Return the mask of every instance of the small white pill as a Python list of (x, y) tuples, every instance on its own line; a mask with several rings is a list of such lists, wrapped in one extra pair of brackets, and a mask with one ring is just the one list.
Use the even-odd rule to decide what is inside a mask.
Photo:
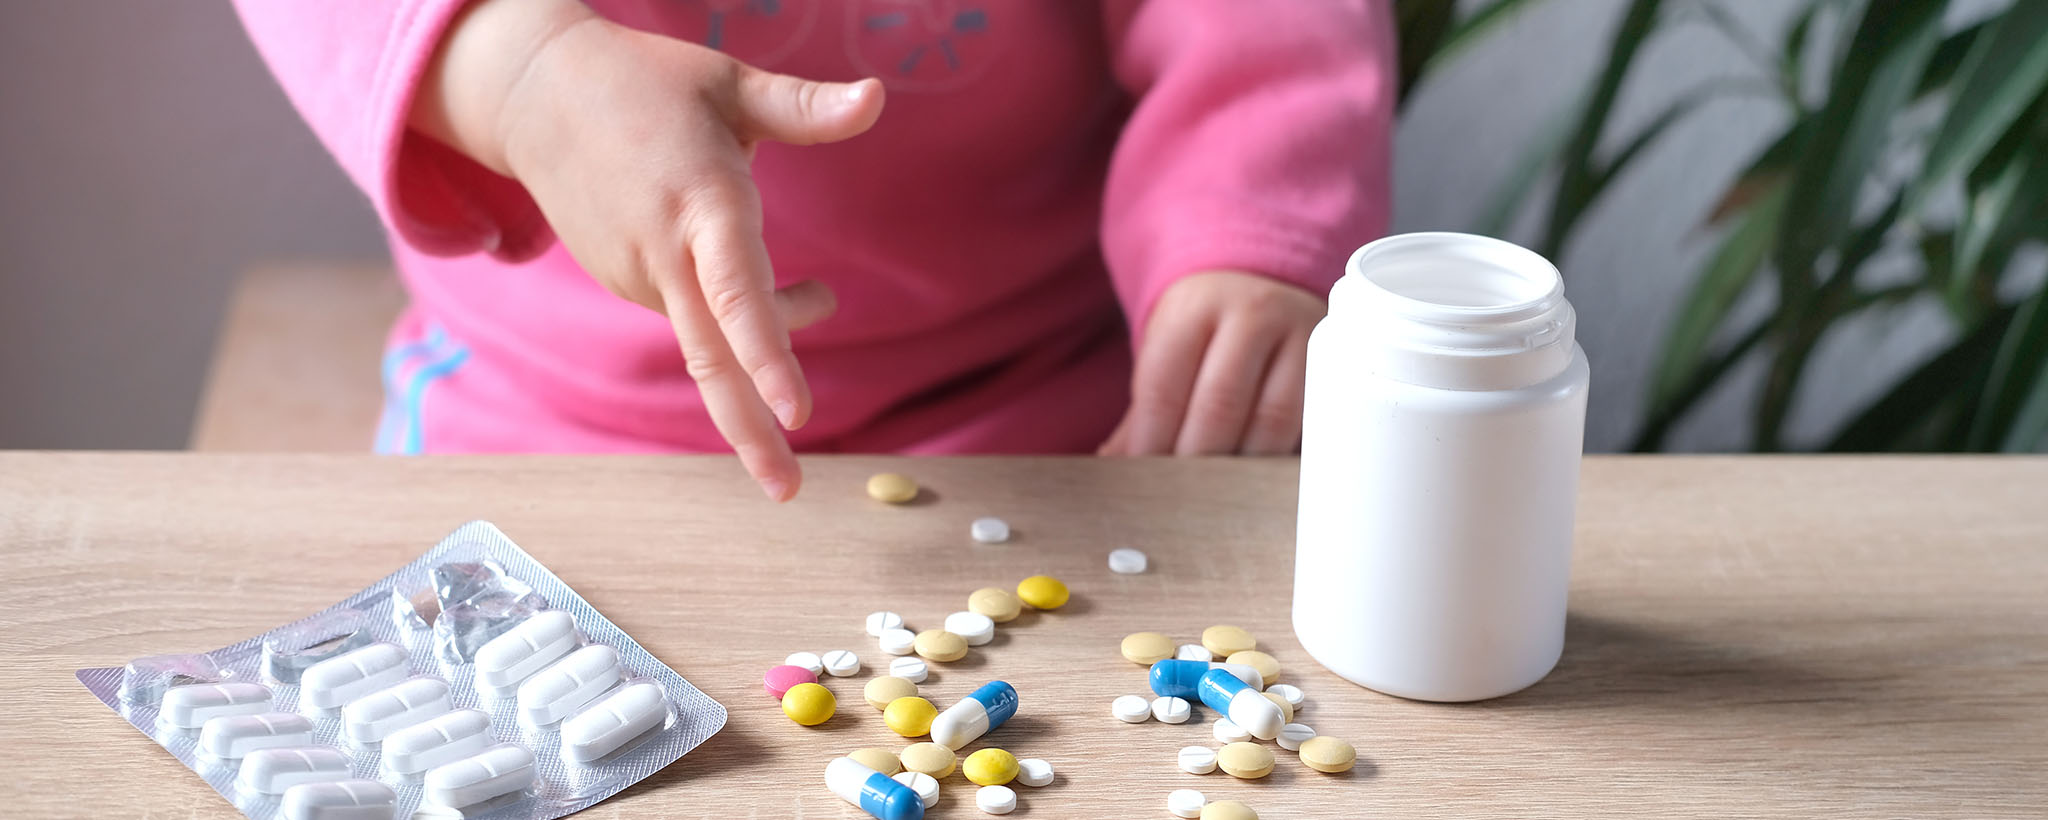
[(939, 798), (940, 788), (938, 781), (930, 775), (920, 772), (903, 771), (895, 775), (891, 778), (912, 789), (918, 796), (924, 807), (928, 809), (935, 805)]
[(866, 619), (866, 629), (868, 634), (873, 637), (879, 637), (887, 630), (904, 628), (905, 623), (903, 618), (896, 613), (887, 611), (878, 611), (868, 615)]
[(253, 715), (233, 715), (214, 718), (203, 725), (197, 745), (207, 753), (222, 759), (238, 759), (260, 749), (312, 745), (312, 723), (304, 715), (276, 712)]
[(1015, 782), (1034, 788), (1048, 785), (1055, 779), (1055, 770), (1049, 762), (1042, 759), (1028, 758), (1018, 761), (1019, 770)]
[(814, 676), (823, 675), (825, 670), (822, 659), (818, 654), (810, 652), (797, 652), (789, 655), (785, 660), (785, 665), (801, 667), (807, 669)]
[(1227, 718), (1219, 718), (1213, 726), (1212, 733), (1216, 740), (1221, 743), (1247, 742), (1252, 739), (1252, 734)]
[(266, 686), (248, 682), (231, 682), (227, 683), (179, 686), (166, 691), (161, 701), (160, 720), (168, 726), (187, 729), (198, 728), (215, 717), (258, 714), (271, 711), (271, 692)]
[(915, 641), (915, 634), (906, 629), (899, 628), (884, 630), (879, 637), (879, 644), (881, 649), (891, 655), (903, 656), (911, 654), (914, 649)]
[(1298, 751), (1304, 742), (1317, 736), (1315, 729), (1304, 724), (1294, 723), (1284, 724), (1276, 740), (1277, 744), (1282, 748), (1291, 751)]
[(522, 683), (517, 691), (517, 699), (522, 719), (535, 726), (545, 726), (559, 721), (589, 702), (619, 681), (621, 673), (617, 651), (608, 646), (594, 643), (580, 649)]
[(1218, 754), (1216, 750), (1201, 746), (1186, 746), (1178, 752), (1178, 766), (1187, 773), (1200, 775), (1212, 773), (1217, 768)]
[(1128, 723), (1143, 723), (1151, 717), (1151, 705), (1148, 699), (1137, 695), (1125, 695), (1115, 699), (1112, 704), (1112, 713), (1118, 719)]
[(668, 713), (665, 704), (665, 691), (658, 685), (648, 681), (628, 685), (598, 701), (590, 708), (564, 721), (561, 730), (562, 750), (565, 757), (574, 762), (587, 762), (604, 756), (663, 722)]
[(1016, 808), (1017, 800), (1016, 793), (1009, 787), (998, 785), (980, 787), (976, 793), (976, 805), (981, 811), (993, 815), (1002, 815), (1010, 813)]
[(889, 665), (889, 674), (896, 677), (900, 677), (919, 684), (923, 683), (928, 679), (929, 667), (924, 659), (912, 656), (894, 658)]
[(824, 671), (834, 677), (844, 677), (852, 675), (860, 670), (860, 660), (853, 652), (845, 650), (833, 650), (824, 654), (821, 659)]
[(1120, 548), (1110, 552), (1108, 559), (1109, 566), (1112, 571), (1119, 574), (1137, 574), (1142, 573), (1147, 569), (1148, 559), (1145, 553), (1139, 550), (1130, 548)]
[(435, 768), (427, 772), (423, 780), (425, 795), (430, 802), (446, 807), (466, 806), (526, 788), (534, 782), (534, 755), (522, 746), (508, 743), (498, 745), (476, 755)]
[(340, 707), (361, 696), (396, 684), (410, 674), (403, 649), (392, 643), (375, 643), (321, 662), (306, 669), (300, 679), (303, 699), (308, 706), (321, 709)]
[(378, 782), (366, 780), (345, 780), (341, 781), (302, 784), (286, 789), (281, 800), (282, 815), (289, 820), (391, 820), (396, 810), (396, 794), (390, 787)]
[(574, 617), (560, 610), (548, 610), (537, 614), (493, 639), (477, 650), (474, 661), (478, 679), (493, 687), (509, 687), (517, 684), (575, 648), (577, 641)]
[(243, 788), (261, 794), (278, 794), (300, 784), (345, 780), (350, 778), (352, 769), (351, 760), (347, 754), (336, 748), (310, 746), (255, 750), (244, 758), (239, 770), (237, 783)]
[(976, 518), (971, 524), (970, 532), (974, 541), (985, 544), (993, 544), (1006, 542), (1010, 536), (1010, 528), (1003, 519), (991, 517)]
[(382, 744), (383, 767), (394, 773), (404, 775), (416, 774), (476, 754), (494, 743), (487, 714), (474, 708), (449, 713), (392, 733)]
[(449, 685), (439, 678), (423, 677), (408, 680), (358, 699), (344, 706), (342, 716), (344, 729), (352, 740), (361, 743), (379, 742), (395, 732), (449, 712), (452, 708)]
[(1289, 705), (1298, 710), (1306, 698), (1303, 691), (1297, 687), (1289, 684), (1276, 684), (1264, 691), (1278, 695), (1287, 701)]
[(1179, 789), (1170, 793), (1168, 799), (1168, 810), (1177, 817), (1192, 820), (1200, 817), (1207, 802), (1205, 795), (1199, 791), (1191, 789)]
[(1153, 717), (1163, 723), (1180, 724), (1187, 722), (1192, 714), (1192, 706), (1186, 699), (1178, 697), (1158, 697), (1151, 702), (1150, 709)]
[(1213, 653), (1201, 644), (1192, 643), (1181, 645), (1176, 649), (1175, 659), (1202, 662), (1210, 662), (1214, 660)]
[(985, 645), (991, 641), (994, 635), (995, 626), (993, 620), (985, 615), (969, 611), (960, 611), (948, 615), (944, 621), (944, 631), (959, 635), (964, 638), (969, 646)]

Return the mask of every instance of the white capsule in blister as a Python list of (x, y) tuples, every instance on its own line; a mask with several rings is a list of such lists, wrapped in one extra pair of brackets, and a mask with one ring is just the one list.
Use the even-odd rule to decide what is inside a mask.
[(423, 723), (396, 731), (387, 737), (382, 746), (383, 768), (398, 774), (414, 774), (476, 754), (494, 743), (488, 715), (480, 710), (464, 709), (435, 717)]
[(595, 644), (580, 649), (525, 681), (516, 692), (521, 718), (536, 726), (544, 726), (560, 721), (617, 683), (621, 677), (619, 655), (610, 646)]
[(439, 678), (423, 677), (405, 681), (354, 700), (343, 708), (342, 716), (344, 729), (352, 740), (363, 743), (378, 742), (395, 732), (449, 712), (451, 708), (449, 684)]
[(537, 614), (488, 642), (476, 652), (474, 663), (478, 679), (493, 687), (507, 687), (515, 685), (576, 648), (577, 640), (574, 617), (560, 610), (548, 610)]
[(391, 820), (396, 808), (396, 794), (391, 788), (381, 783), (367, 780), (345, 780), (341, 781), (301, 784), (285, 790), (281, 804), (283, 816), (289, 820)]
[(437, 767), (427, 772), (423, 781), (426, 796), (429, 801), (447, 807), (467, 806), (527, 788), (535, 779), (534, 756), (528, 749), (515, 744), (501, 744), (476, 755)]
[(319, 663), (305, 670), (300, 679), (302, 698), (308, 706), (322, 709), (339, 707), (361, 696), (396, 684), (410, 674), (403, 649), (392, 643), (376, 643)]
[(271, 712), (260, 714), (217, 717), (204, 723), (198, 742), (199, 747), (208, 754), (225, 759), (241, 758), (258, 749), (312, 745), (312, 723), (305, 716), (289, 713)]
[(177, 686), (166, 691), (160, 703), (159, 717), (165, 725), (184, 729), (199, 728), (214, 717), (256, 714), (271, 711), (271, 692), (266, 686), (248, 682), (225, 683)]
[(628, 685), (598, 701), (589, 708), (565, 720), (560, 730), (563, 755), (573, 762), (587, 762), (611, 753), (628, 741), (661, 724), (667, 716), (664, 690), (658, 685), (647, 681)]
[(239, 770), (237, 782), (244, 789), (262, 794), (279, 794), (297, 785), (350, 779), (352, 766), (349, 756), (340, 750), (328, 747), (310, 746), (255, 750), (244, 758)]

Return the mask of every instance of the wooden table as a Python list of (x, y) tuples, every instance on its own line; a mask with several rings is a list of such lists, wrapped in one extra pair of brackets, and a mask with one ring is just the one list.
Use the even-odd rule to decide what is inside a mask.
[[(820, 729), (794, 726), (759, 689), (759, 674), (790, 651), (853, 648), (873, 665), (884, 658), (861, 627), (867, 611), (890, 608), (927, 627), (963, 605), (968, 591), (1045, 570), (1070, 582), (1076, 600), (1061, 612), (1025, 617), (926, 687), (943, 705), (992, 676), (1017, 684), (1025, 710), (993, 740), (1059, 767), (1053, 787), (1021, 790), (1024, 817), (1165, 818), (1165, 793), (1184, 786), (1251, 803), (1265, 818), (1410, 817), (2048, 817), (2048, 460), (2012, 458), (1589, 458), (1585, 475), (1568, 644), (1559, 670), (1531, 690), (1487, 704), (1437, 705), (1400, 701), (1344, 683), (1307, 660), (1288, 630), (1294, 467), (1292, 461), (811, 458), (802, 498), (776, 510), (724, 459), (0, 454), (0, 693), (0, 744), (11, 751), (6, 816), (234, 818), (233, 808), (76, 685), (70, 671), (160, 652), (213, 649), (325, 606), (404, 563), (466, 519), (491, 518), (645, 645), (731, 709), (730, 725), (701, 749), (586, 816), (860, 818), (822, 788), (824, 763), (856, 746), (902, 746), (858, 695), (861, 678), (833, 682), (841, 712)], [(1151, 629), (1190, 639), (1214, 622), (1249, 627), (1309, 696), (1300, 719), (1359, 746), (1363, 763), (1348, 776), (1317, 775), (1282, 753), (1274, 775), (1259, 783), (1177, 772), (1175, 750), (1209, 740), (1208, 725), (1117, 724), (1107, 712), (1112, 697), (1144, 690), (1142, 670), (1117, 655), (1121, 635)], [(863, 497), (863, 477), (885, 467), (912, 473), (933, 490), (923, 504), (891, 509)], [(988, 513), (1007, 517), (1020, 536), (1005, 547), (972, 546), (966, 524)], [(1154, 568), (1136, 577), (1109, 574), (1103, 556), (1118, 545), (1145, 548)], [(957, 774), (934, 817), (980, 817)]]

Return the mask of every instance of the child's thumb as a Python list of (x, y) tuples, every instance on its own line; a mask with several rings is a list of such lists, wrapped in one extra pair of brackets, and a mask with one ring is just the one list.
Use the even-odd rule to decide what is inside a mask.
[(748, 70), (740, 79), (737, 90), (740, 131), (749, 140), (765, 139), (800, 145), (844, 140), (868, 130), (879, 116), (883, 105), (883, 88), (875, 78), (851, 83), (816, 82), (758, 70)]

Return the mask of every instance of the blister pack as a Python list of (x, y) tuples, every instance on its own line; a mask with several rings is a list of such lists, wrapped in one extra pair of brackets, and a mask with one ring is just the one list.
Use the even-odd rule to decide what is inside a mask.
[(142, 657), (123, 666), (81, 669), (76, 676), (96, 697), (166, 749), (253, 820), (354, 820), (431, 817), (549, 820), (589, 807), (677, 760), (724, 727), (726, 710), (648, 652), (490, 523), (465, 524), (415, 561), (324, 611), (216, 651)]

